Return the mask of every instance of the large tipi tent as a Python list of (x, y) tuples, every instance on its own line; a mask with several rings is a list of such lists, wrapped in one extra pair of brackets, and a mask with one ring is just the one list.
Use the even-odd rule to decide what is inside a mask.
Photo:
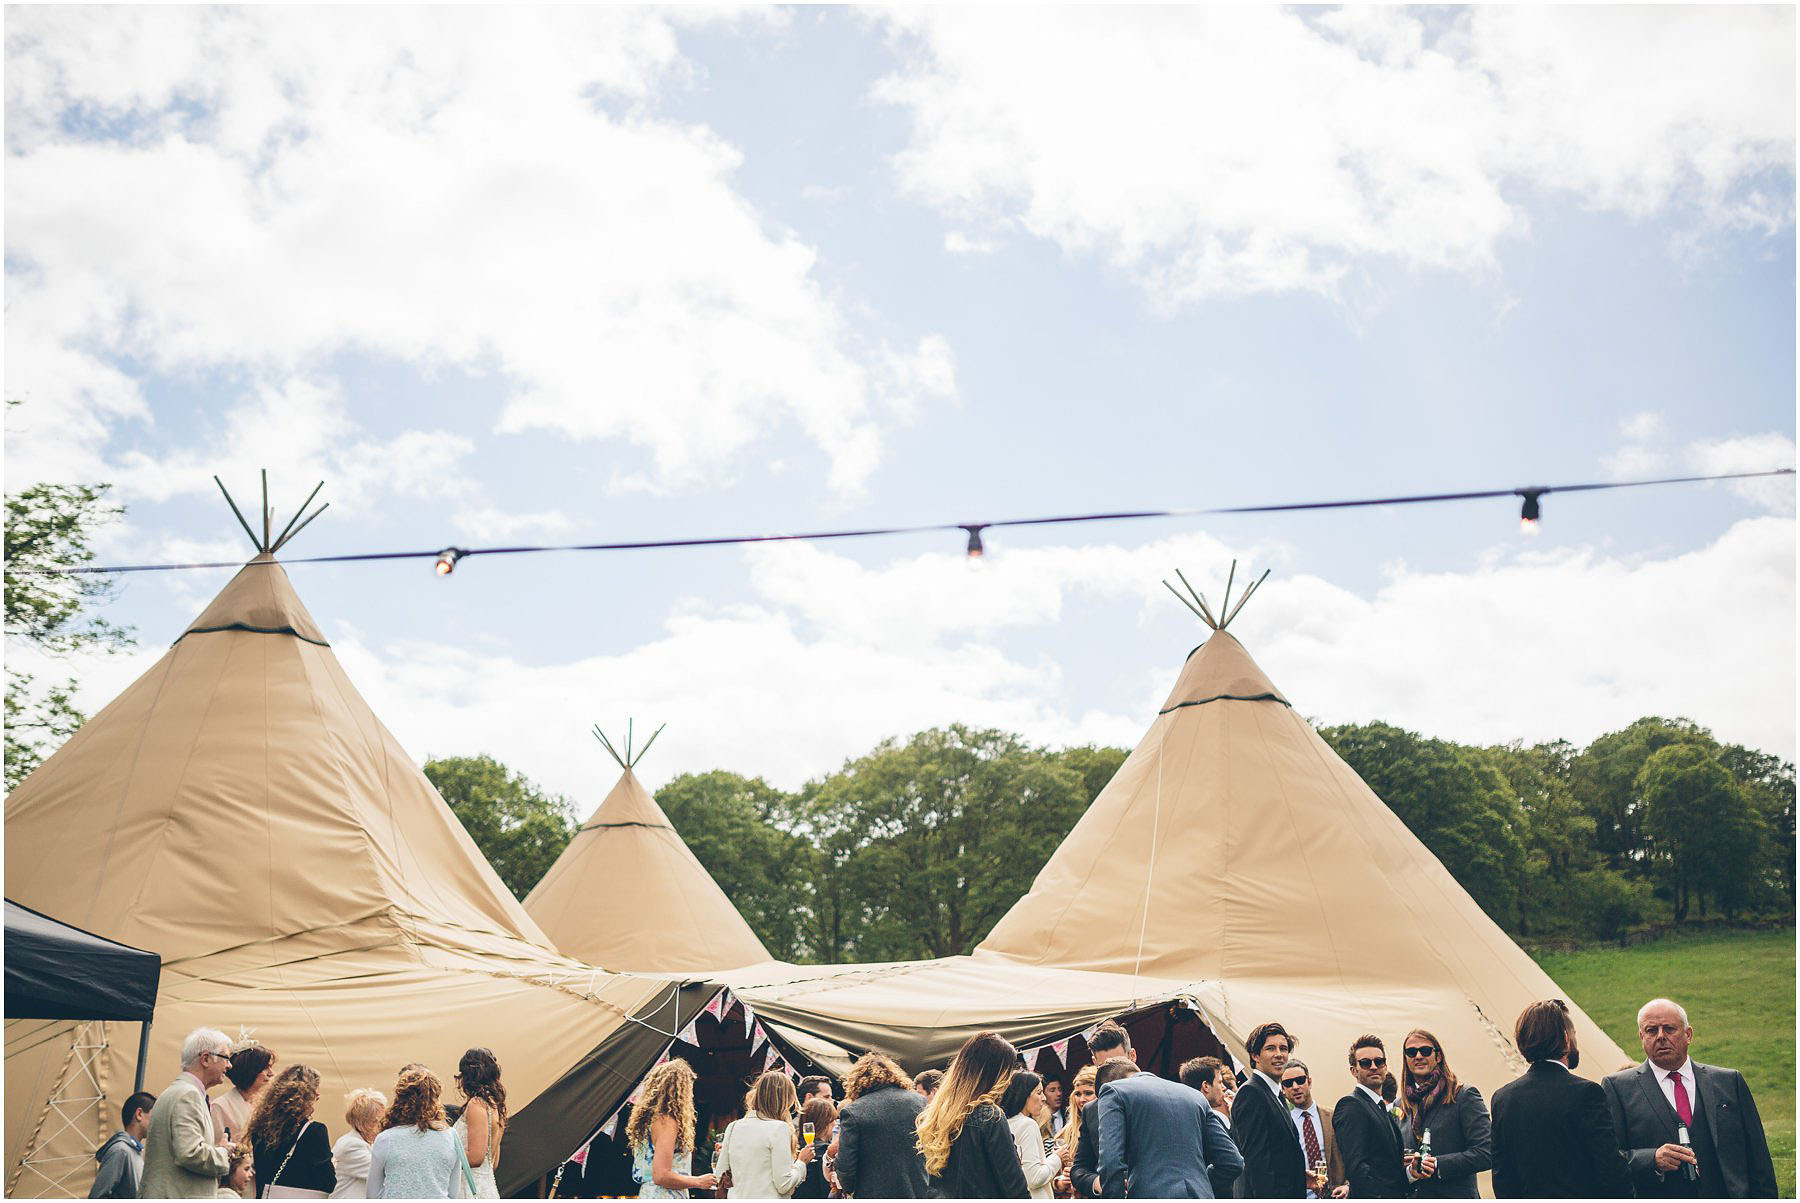
[[(1240, 1060), (1244, 1035), (1259, 1022), (1278, 1019), (1298, 1035), (1303, 1055), (1329, 1086), (1349, 1081), (1337, 1067), (1355, 1038), (1371, 1031), (1396, 1044), (1415, 1025), (1442, 1038), (1460, 1077), (1490, 1091), (1524, 1068), (1511, 1042), (1512, 1021), (1529, 1001), (1566, 995), (1494, 924), (1425, 847), (1299, 715), (1208, 607), (1200, 607), (1215, 632), (1188, 659), (1150, 729), (1020, 899), (971, 956), (900, 965), (746, 970), (722, 976), (764, 1015), (853, 1049), (880, 1047), (898, 1052), (915, 1068), (944, 1061), (966, 1035), (986, 1025), (1034, 1046), (1068, 1036), (1100, 1016), (1157, 1000), (1182, 999)], [(1629, 1062), (1622, 1050), (1576, 1007), (1584, 1069), (1603, 1074)]]
[[(633, 769), (656, 736), (634, 754), (628, 739), (622, 756), (596, 727), (595, 733), (622, 770), (617, 782), (525, 900), (524, 907), (557, 949), (584, 962), (626, 972), (659, 973), (714, 972), (769, 961), (768, 952), (638, 779)], [(655, 923), (643, 922), (646, 914), (659, 917)]]
[[(8, 896), (87, 930), (161, 954), (164, 967), (149, 1056), (149, 1089), (158, 1090), (177, 1073), (180, 1039), (198, 1025), (253, 1036), (276, 1050), (283, 1063), (307, 1062), (319, 1071), (326, 1101), (362, 1084), (389, 1089), (402, 1062), (420, 1059), (447, 1077), (465, 1047), (488, 1044), (499, 1054), (517, 1118), (499, 1172), (515, 1186), (552, 1167), (584, 1136), (585, 1116), (568, 1115), (569, 1132), (531, 1133), (529, 1101), (547, 1089), (609, 1107), (666, 1045), (663, 1030), (703, 1004), (666, 982), (609, 974), (559, 954), (504, 887), (436, 792), (357, 693), (264, 537), (258, 552), (149, 671), (100, 712), (6, 799), (5, 868)], [(92, 1178), (94, 1149), (112, 1132), (137, 1059), (137, 1026), (19, 1020), (6, 1024), (5, 1129), (7, 1194), (81, 1196)], [(538, 1107), (540, 1126), (565, 1122)]]

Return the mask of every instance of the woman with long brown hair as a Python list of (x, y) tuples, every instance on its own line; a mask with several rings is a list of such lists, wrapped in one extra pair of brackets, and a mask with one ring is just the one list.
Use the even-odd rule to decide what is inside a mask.
[[(1090, 1064), (1078, 1070), (1073, 1080), (1070, 1093), (1070, 1117), (1059, 1135), (1061, 1163), (1064, 1167), (1053, 1185), (1058, 1198), (1073, 1198), (1075, 1193), (1068, 1170), (1073, 1166), (1080, 1137), (1083, 1110), (1096, 1098), (1095, 1078), (1098, 1068)], [(1095, 1137), (1090, 1133), (1089, 1140)]]
[(474, 1182), (473, 1198), (499, 1199), (494, 1169), (506, 1123), (506, 1092), (500, 1080), (500, 1067), (494, 1053), (486, 1047), (468, 1049), (461, 1058), (455, 1080), (466, 1102), (453, 1127), (464, 1146)]
[[(813, 1129), (811, 1142), (815, 1149), (829, 1150), (834, 1138), (839, 1111), (827, 1092), (823, 1095), (816, 1095), (801, 1108), (799, 1119), (803, 1133), (808, 1125)], [(815, 1157), (807, 1166), (805, 1179), (795, 1190), (792, 1197), (799, 1199), (825, 1199), (831, 1196), (831, 1185), (826, 1176), (826, 1157)]]
[(226, 1077), (232, 1088), (210, 1101), (215, 1133), (224, 1136), (228, 1141), (238, 1142), (246, 1139), (250, 1120), (263, 1093), (274, 1076), (275, 1053), (256, 1041), (246, 1040), (233, 1047)]
[(801, 1146), (791, 1121), (799, 1106), (792, 1079), (780, 1071), (768, 1071), (759, 1076), (745, 1100), (746, 1114), (727, 1128), (716, 1169), (721, 1176), (729, 1174), (732, 1180), (728, 1198), (791, 1198), (819, 1151), (820, 1145)]
[(1402, 1041), (1403, 1062), (1400, 1094), (1403, 1121), (1401, 1127), (1409, 1165), (1416, 1177), (1414, 1195), (1426, 1198), (1477, 1198), (1477, 1173), (1493, 1166), (1493, 1150), (1489, 1112), (1477, 1088), (1460, 1082), (1449, 1066), (1441, 1041), (1424, 1029), (1413, 1029)]
[(695, 1120), (694, 1091), (695, 1074), (688, 1062), (676, 1057), (655, 1067), (647, 1077), (627, 1125), (627, 1142), (632, 1154), (634, 1178), (640, 1183), (639, 1198), (688, 1198), (691, 1190), (711, 1191), (716, 1188), (719, 1174), (691, 1175)]
[(312, 1119), (320, 1094), (320, 1076), (307, 1065), (295, 1064), (282, 1071), (265, 1089), (250, 1120), (247, 1134), (253, 1157), (256, 1180), (270, 1197), (325, 1198), (336, 1184), (329, 1137), (324, 1124)]
[(941, 1086), (917, 1119), (917, 1146), (924, 1159), (929, 1192), (938, 1197), (963, 1198), (1029, 1198), (1029, 1190), (1010, 1131), (999, 1104), (1020, 1060), (1014, 1047), (996, 1032), (972, 1035), (959, 1051)]

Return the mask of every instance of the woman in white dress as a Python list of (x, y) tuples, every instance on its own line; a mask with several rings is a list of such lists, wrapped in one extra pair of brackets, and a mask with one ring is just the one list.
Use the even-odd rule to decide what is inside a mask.
[(336, 1199), (367, 1199), (367, 1181), (372, 1153), (372, 1144), (384, 1127), (387, 1109), (387, 1098), (380, 1091), (362, 1087), (346, 1096), (346, 1121), (349, 1128), (333, 1147), (332, 1156), (337, 1182), (329, 1197)]
[(799, 1104), (793, 1083), (784, 1072), (768, 1071), (757, 1080), (746, 1100), (747, 1115), (729, 1125), (715, 1170), (721, 1177), (730, 1176), (729, 1198), (789, 1199), (806, 1177), (807, 1167), (817, 1154), (818, 1145), (800, 1147), (792, 1121)]
[(1000, 1104), (1019, 1155), (1027, 1186), (1033, 1199), (1050, 1199), (1054, 1197), (1052, 1187), (1062, 1168), (1060, 1152), (1046, 1152), (1046, 1143), (1038, 1118), (1048, 1110), (1048, 1102), (1043, 1092), (1041, 1076), (1031, 1071), (1016, 1071), (1002, 1097)]
[(474, 1198), (499, 1199), (494, 1167), (497, 1163), (506, 1122), (505, 1092), (497, 1059), (491, 1049), (470, 1048), (461, 1058), (455, 1081), (467, 1101), (453, 1127), (462, 1141), (474, 1179)]
[(645, 1079), (626, 1128), (627, 1143), (631, 1151), (633, 1176), (640, 1185), (638, 1199), (686, 1199), (690, 1191), (713, 1192), (719, 1180), (713, 1172), (696, 1176), (691, 1173), (695, 1120), (694, 1093), (695, 1074), (686, 1061), (677, 1057), (654, 1067)]

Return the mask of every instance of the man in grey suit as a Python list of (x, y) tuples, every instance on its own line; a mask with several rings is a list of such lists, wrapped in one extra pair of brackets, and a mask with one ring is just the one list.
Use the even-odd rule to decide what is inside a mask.
[(144, 1144), (143, 1171), (139, 1189), (140, 1198), (214, 1198), (220, 1180), (230, 1168), (230, 1149), (215, 1138), (206, 1091), (225, 1080), (231, 1042), (222, 1031), (200, 1028), (189, 1034), (182, 1044), (182, 1074), (158, 1096), (151, 1110)]
[(1241, 1171), (1243, 1160), (1224, 1124), (1198, 1090), (1142, 1072), (1129, 1060), (1118, 1059), (1104, 1063), (1096, 1074), (1099, 1127), (1099, 1164), (1103, 1198), (1212, 1198), (1229, 1195), (1231, 1185)]
[[(1741, 1072), (1693, 1062), (1688, 1054), (1693, 1035), (1685, 1010), (1668, 999), (1654, 999), (1639, 1010), (1639, 1035), (1647, 1059), (1637, 1067), (1607, 1076), (1602, 1085), (1637, 1197), (1775, 1198), (1777, 1186), (1766, 1133)], [(1688, 1141), (1679, 1140), (1681, 1127), (1688, 1128)]]

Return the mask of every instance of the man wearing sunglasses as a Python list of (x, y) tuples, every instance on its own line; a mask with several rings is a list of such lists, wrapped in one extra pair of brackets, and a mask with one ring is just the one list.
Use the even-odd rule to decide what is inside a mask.
[(1326, 1163), (1326, 1189), (1320, 1192), (1315, 1186), (1308, 1189), (1308, 1198), (1345, 1198), (1348, 1193), (1345, 1173), (1329, 1109), (1319, 1106), (1314, 1099), (1310, 1071), (1304, 1062), (1290, 1058), (1280, 1080), (1283, 1095), (1290, 1108), (1290, 1114), (1311, 1175), (1319, 1162)]
[(1372, 1034), (1357, 1038), (1349, 1052), (1349, 1069), (1357, 1086), (1331, 1109), (1337, 1143), (1342, 1156), (1351, 1198), (1401, 1198), (1409, 1193), (1401, 1135), (1398, 1126), (1381, 1098), (1381, 1083), (1387, 1071), (1387, 1060), (1382, 1039)]

